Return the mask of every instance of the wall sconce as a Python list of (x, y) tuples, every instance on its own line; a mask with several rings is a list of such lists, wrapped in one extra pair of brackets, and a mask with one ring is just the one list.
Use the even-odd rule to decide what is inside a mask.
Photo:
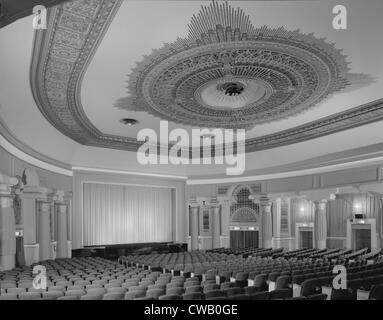
[(302, 213), (306, 210), (305, 209), (302, 205), (300, 208), (300, 212)]

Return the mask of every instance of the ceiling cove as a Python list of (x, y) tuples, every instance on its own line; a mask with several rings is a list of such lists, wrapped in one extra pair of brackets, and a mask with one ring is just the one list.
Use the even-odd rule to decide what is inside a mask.
[[(283, 28), (273, 29), (266, 26), (255, 28), (248, 17), (240, 8), (234, 9), (226, 3), (213, 2), (191, 17), (188, 38), (180, 39), (155, 50), (141, 61), (129, 76), (129, 96), (117, 100), (115, 107), (130, 110), (143, 111), (176, 123), (200, 127), (229, 128), (251, 128), (257, 124), (273, 121), (291, 116), (314, 106), (329, 95), (339, 91), (351, 84), (353, 79), (364, 76), (349, 73), (348, 63), (345, 56), (331, 44), (310, 34), (304, 34), (297, 31), (288, 31)], [(86, 145), (135, 151), (142, 144), (134, 138), (105, 134), (92, 124), (83, 111), (80, 97), (82, 79), (92, 58), (123, 0), (83, 0), (74, 1), (49, 9), (47, 31), (36, 30), (31, 68), (31, 85), (34, 98), (42, 114), (61, 132), (81, 144)], [(264, 136), (248, 139), (246, 143), (246, 152), (268, 149), (307, 140), (383, 119), (383, 100), (378, 100), (296, 127)]]

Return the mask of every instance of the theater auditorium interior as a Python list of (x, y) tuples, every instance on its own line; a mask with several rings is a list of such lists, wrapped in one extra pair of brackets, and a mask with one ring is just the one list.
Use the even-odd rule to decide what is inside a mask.
[(383, 36), (383, 0), (318, 1), (274, 1), (56, 0), (0, 0), (0, 300), (383, 300)]

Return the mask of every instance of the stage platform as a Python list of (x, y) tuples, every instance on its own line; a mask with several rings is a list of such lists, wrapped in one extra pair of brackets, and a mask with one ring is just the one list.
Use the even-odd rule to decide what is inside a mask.
[(163, 243), (145, 243), (123, 244), (108, 245), (92, 246), (87, 246), (81, 249), (72, 250), (72, 257), (87, 257), (92, 256), (97, 257), (101, 257), (112, 260), (117, 260), (119, 256), (126, 255), (135, 255), (155, 253), (170, 253), (187, 251), (187, 244), (176, 243), (168, 242)]

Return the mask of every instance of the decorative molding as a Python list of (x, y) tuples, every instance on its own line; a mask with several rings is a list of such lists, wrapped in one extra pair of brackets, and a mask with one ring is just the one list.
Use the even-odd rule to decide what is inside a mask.
[[(223, 119), (233, 127), (242, 127), (242, 117), (246, 118), (244, 126), (287, 116), (306, 109), (324, 98), (330, 93), (340, 89), (355, 79), (366, 78), (362, 75), (349, 74), (345, 58), (333, 45), (309, 35), (305, 35), (297, 31), (289, 31), (282, 29), (254, 28), (244, 14), (231, 29), (223, 23), (201, 35), (201, 21), (211, 21), (210, 16), (202, 13), (192, 18), (189, 37), (177, 40), (173, 45), (166, 45), (161, 49), (155, 50), (152, 56), (138, 65), (137, 70), (131, 77), (131, 88), (136, 98), (129, 99), (138, 102), (142, 97), (134, 85), (143, 82), (149, 88), (144, 79), (137, 79), (138, 70), (154, 67), (160, 71), (165, 62), (179, 61), (183, 69), (192, 67), (186, 62), (197, 63), (196, 69), (229, 77), (233, 79), (247, 70), (244, 66), (248, 63), (258, 69), (256, 77), (261, 89), (261, 83), (270, 83), (273, 91), (267, 100), (267, 89), (261, 99), (249, 106), (221, 111), (215, 108), (197, 107), (184, 103), (187, 109), (184, 113), (200, 126), (214, 119), (214, 128)], [(95, 127), (86, 116), (81, 104), (80, 94), (82, 80), (90, 61), (120, 5), (123, 0), (89, 0), (85, 1), (72, 1), (48, 10), (48, 30), (36, 32), (31, 69), (31, 87), (36, 102), (43, 115), (61, 132), (81, 144), (85, 145), (135, 151), (142, 143), (133, 138), (104, 134)], [(383, 120), (383, 110), (382, 99), (355, 108), (287, 130), (264, 136), (246, 140), (246, 153), (300, 142), (376, 121)], [(188, 82), (187, 73), (181, 72), (182, 78), (168, 74), (167, 81), (179, 80), (180, 90), (186, 94), (192, 79)], [(214, 11), (222, 18), (229, 13), (223, 6), (213, 3)], [(180, 111), (164, 114), (162, 109), (152, 112), (163, 117), (180, 117)], [(190, 60), (192, 52), (206, 55), (206, 59)], [(275, 100), (270, 110), (261, 110), (264, 102)], [(228, 118), (226, 114), (221, 120), (211, 114), (217, 113), (234, 113)], [(267, 65), (273, 76), (269, 79), (266, 72), (258, 72)], [(158, 86), (159, 99), (164, 99), (165, 92)], [(120, 107), (135, 107), (124, 100)], [(302, 82), (312, 84), (316, 83), (316, 87), (300, 86)], [(170, 109), (174, 101), (161, 102)], [(161, 86), (168, 82), (156, 81), (152, 85)], [(213, 69), (206, 68), (212, 60), (216, 64)], [(190, 123), (187, 119), (176, 119), (177, 122)], [(215, 47), (216, 55), (211, 53)], [(228, 96), (229, 100), (237, 96)], [(170, 60), (166, 60), (167, 54)]]
[(376, 157), (367, 159), (352, 161), (325, 166), (305, 169), (300, 170), (282, 171), (271, 173), (244, 176), (231, 178), (226, 177), (224, 178), (216, 177), (218, 178), (196, 179), (188, 179), (186, 182), (187, 185), (197, 185), (216, 184), (237, 183), (241, 183), (277, 179), (310, 175), (329, 172), (355, 168), (359, 167), (368, 166), (379, 162), (383, 162), (383, 156)]
[(341, 112), (289, 129), (275, 133), (255, 138), (249, 139), (246, 142), (246, 152), (250, 152), (268, 149), (282, 146), (305, 141), (317, 138), (370, 123), (383, 120), (383, 99), (379, 99), (345, 111)]
[(117, 170), (98, 168), (74, 166), (72, 169), (73, 171), (88, 172), (108, 173), (115, 174), (122, 174), (131, 175), (144, 176), (161, 178), (174, 179), (182, 180), (186, 180), (189, 178), (186, 176), (180, 176), (172, 175), (160, 174), (150, 173), (138, 172), (122, 170)]
[(45, 170), (70, 176), (72, 175), (70, 165), (57, 160), (53, 159), (38, 152), (19, 140), (10, 130), (5, 124), (3, 120), (0, 115), (0, 146), (8, 152), (21, 160), (37, 166), (38, 167)]
[(251, 23), (249, 16), (241, 9), (234, 10), (228, 3), (220, 4), (214, 1), (208, 6), (203, 5), (197, 16), (193, 16), (189, 29), (189, 38), (181, 38), (156, 50), (144, 58), (130, 74), (128, 88), (130, 96), (119, 100), (115, 107), (129, 110), (144, 111), (163, 119), (192, 126), (214, 128), (252, 128), (257, 124), (274, 121), (294, 115), (315, 105), (330, 94), (340, 90), (350, 84), (346, 57), (331, 44), (310, 34), (303, 34), (299, 30), (289, 31), (283, 28), (273, 29), (266, 26), (255, 28)]

